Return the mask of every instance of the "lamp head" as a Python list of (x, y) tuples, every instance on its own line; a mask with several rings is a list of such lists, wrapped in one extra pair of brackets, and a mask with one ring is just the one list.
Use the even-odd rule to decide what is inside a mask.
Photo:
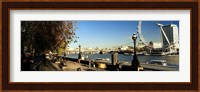
[(133, 40), (135, 41), (137, 38), (136, 34), (134, 33), (132, 37)]

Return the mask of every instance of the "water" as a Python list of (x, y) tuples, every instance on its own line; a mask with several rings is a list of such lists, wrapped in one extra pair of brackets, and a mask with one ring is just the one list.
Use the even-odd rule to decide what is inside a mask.
[[(151, 60), (166, 60), (167, 64), (170, 65), (174, 65), (179, 66), (179, 57), (178, 55), (172, 56), (154, 56), (144, 55), (142, 56), (138, 56), (138, 59), (140, 63), (144, 63)], [(97, 58), (109, 58), (111, 61), (111, 54), (82, 54), (82, 56), (88, 56), (89, 61), (90, 59), (94, 59), (95, 60)], [(118, 54), (118, 60), (120, 61), (124, 61), (131, 62), (133, 57), (134, 56), (130, 55)], [(78, 54), (74, 54), (70, 55), (67, 55), (67, 57), (74, 58), (78, 58)]]

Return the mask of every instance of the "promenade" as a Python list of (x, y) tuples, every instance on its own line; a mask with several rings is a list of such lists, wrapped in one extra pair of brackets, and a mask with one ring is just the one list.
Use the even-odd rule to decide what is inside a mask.
[[(99, 68), (97, 64), (95, 65), (97, 66), (93, 67), (89, 66), (89, 61), (87, 60), (82, 60), (81, 59), (80, 64), (77, 59), (69, 58), (65, 58), (65, 62), (58, 60), (55, 62), (54, 62), (50, 60), (45, 61), (38, 65), (38, 71), (117, 71), (116, 66), (113, 65), (109, 62), (105, 62), (106, 68)], [(168, 67), (160, 65), (148, 64), (140, 63), (142, 64), (140, 64), (143, 69), (142, 71), (177, 71), (180, 70), (174, 67)], [(121, 72), (122, 71), (131, 71), (129, 70), (131, 63), (129, 62), (121, 62), (123, 63), (122, 68)]]
[(65, 62), (64, 62), (60, 60), (59, 59), (55, 62), (51, 60), (47, 59), (48, 60), (36, 62), (32, 63), (31, 68), (31, 70), (40, 71), (105, 71), (104, 69), (100, 69), (96, 67), (89, 67), (89, 65), (88, 64), (80, 63), (77, 62), (72, 60), (65, 60)]

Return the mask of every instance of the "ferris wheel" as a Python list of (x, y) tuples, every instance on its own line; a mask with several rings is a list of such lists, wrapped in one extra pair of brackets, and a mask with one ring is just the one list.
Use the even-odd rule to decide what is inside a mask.
[(141, 30), (142, 26), (142, 21), (138, 21), (137, 27), (137, 31), (138, 35), (139, 38), (143, 45), (144, 44), (146, 47), (147, 45), (143, 35), (142, 34), (142, 28)]

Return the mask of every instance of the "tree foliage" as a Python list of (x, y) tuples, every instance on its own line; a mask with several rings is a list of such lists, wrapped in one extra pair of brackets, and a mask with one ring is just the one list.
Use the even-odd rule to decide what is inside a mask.
[(22, 50), (24, 49), (23, 47), (27, 47), (29, 51), (33, 49), (34, 49), (38, 52), (44, 52), (47, 50), (54, 51), (52, 50), (57, 50), (60, 48), (65, 48), (67, 44), (68, 44), (73, 41), (77, 41), (73, 39), (75, 39), (77, 38), (75, 34), (76, 26), (76, 22), (72, 21), (22, 21), (21, 24), (21, 38), (22, 44), (21, 42), (22, 48)]

